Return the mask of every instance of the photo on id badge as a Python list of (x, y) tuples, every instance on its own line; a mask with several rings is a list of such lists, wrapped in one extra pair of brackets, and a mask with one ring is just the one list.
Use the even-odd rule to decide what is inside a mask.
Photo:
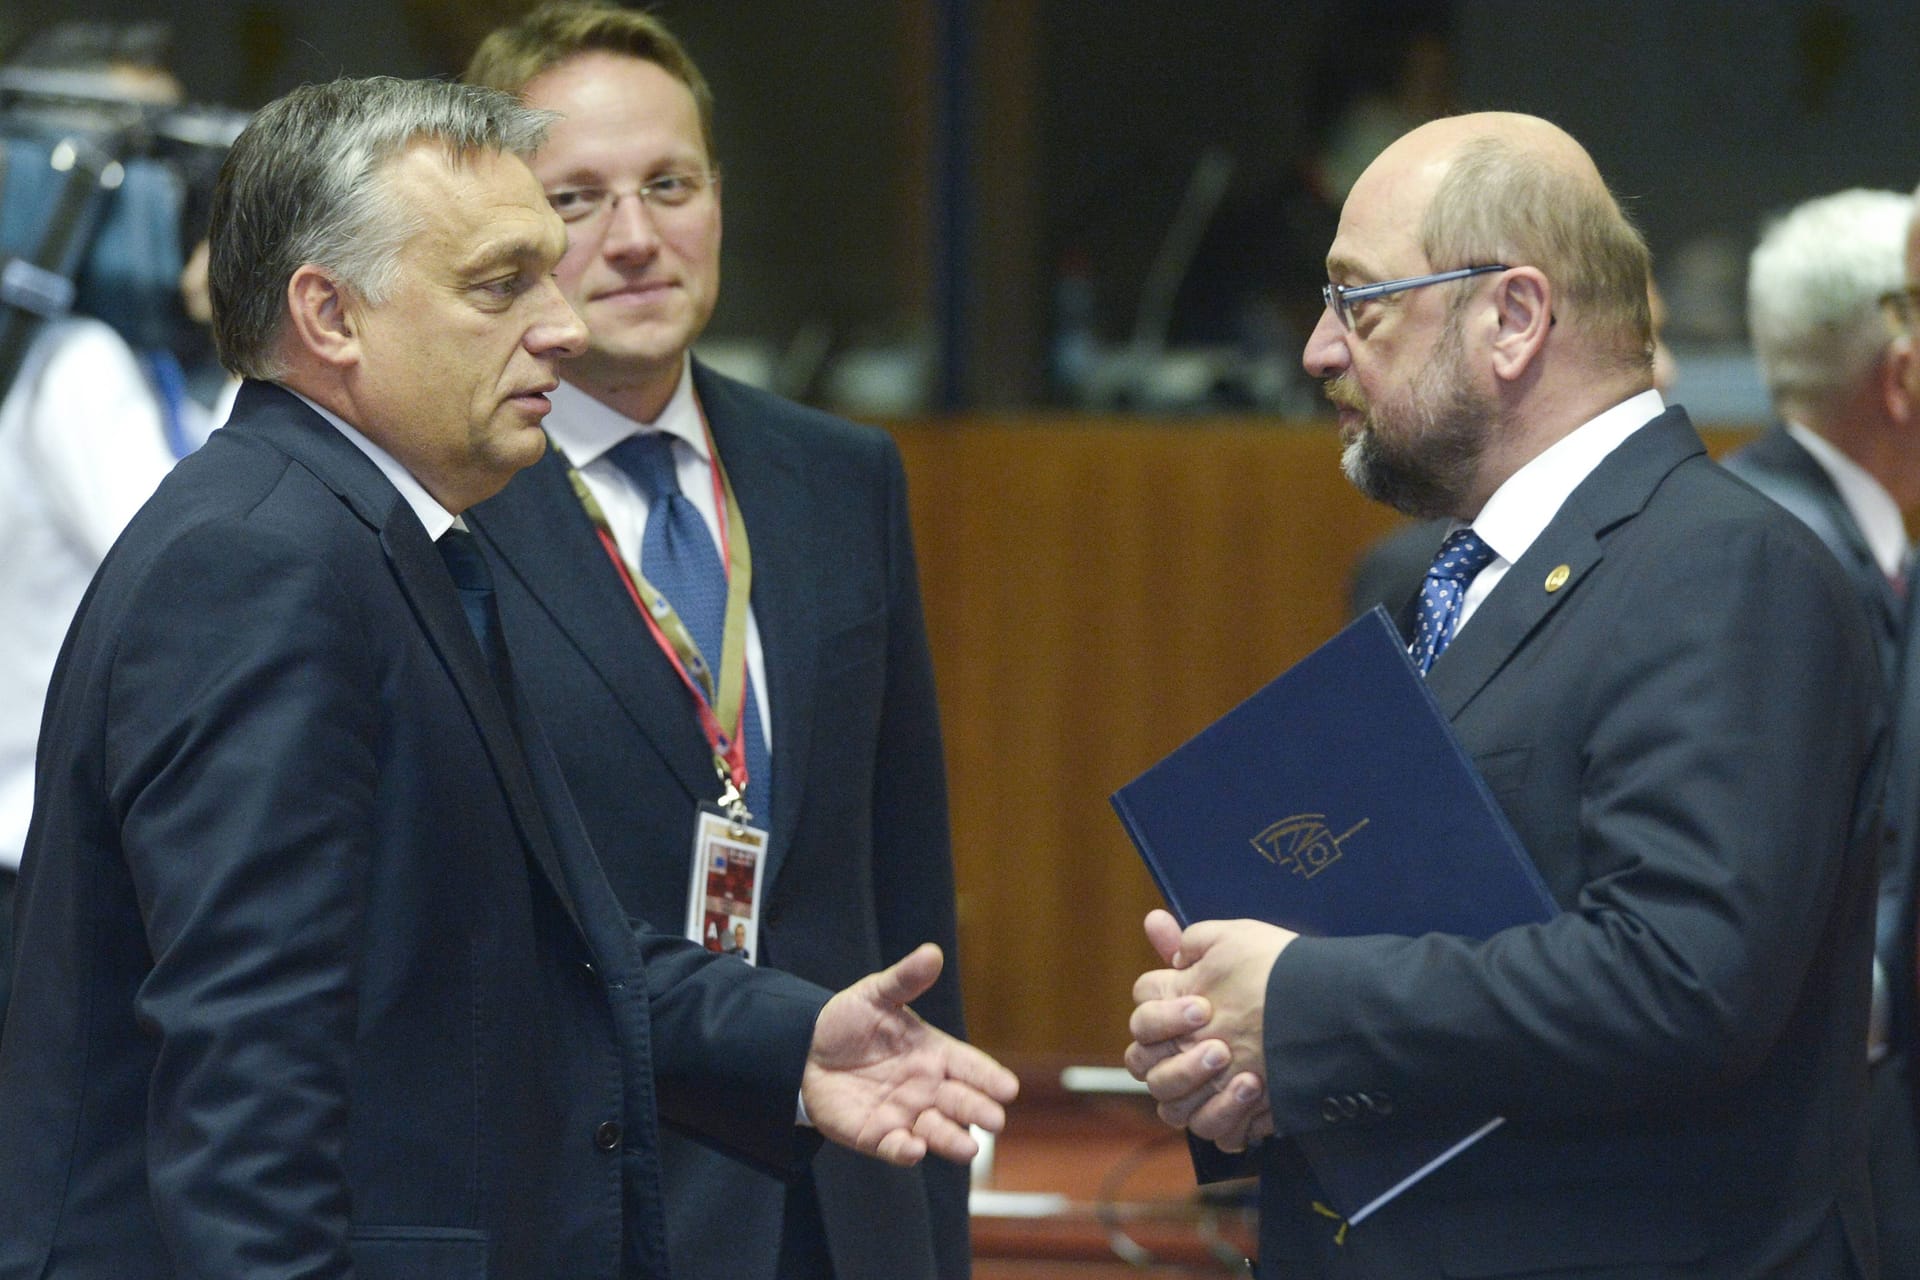
[(731, 821), (725, 814), (702, 810), (696, 825), (686, 935), (714, 952), (736, 956), (752, 964), (757, 954), (762, 866), (766, 844), (765, 832)]

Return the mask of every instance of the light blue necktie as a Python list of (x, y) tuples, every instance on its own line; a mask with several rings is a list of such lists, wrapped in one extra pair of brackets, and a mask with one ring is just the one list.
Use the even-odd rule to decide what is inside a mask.
[(1416, 633), (1409, 651), (1423, 676), (1452, 639), (1467, 586), (1476, 574), (1495, 558), (1495, 552), (1468, 526), (1450, 534), (1443, 542), (1422, 584)]
[[(707, 662), (718, 662), (722, 653), (728, 578), (703, 516), (679, 488), (670, 436), (656, 431), (628, 437), (608, 451), (607, 457), (627, 475), (650, 503), (640, 553), (641, 574), (656, 591), (666, 597)], [(771, 821), (771, 768), (751, 678), (746, 685), (742, 722), (749, 782), (747, 805), (763, 827)], [(714, 672), (711, 679), (717, 688), (720, 673)]]

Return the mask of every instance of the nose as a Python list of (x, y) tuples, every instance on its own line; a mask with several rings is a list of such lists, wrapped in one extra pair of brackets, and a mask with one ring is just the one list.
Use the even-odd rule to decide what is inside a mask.
[(651, 206), (638, 192), (619, 192), (611, 196), (602, 235), (602, 250), (607, 256), (628, 259), (646, 259), (658, 249), (659, 240)]
[(549, 277), (541, 284), (544, 294), (540, 313), (527, 331), (525, 344), (530, 353), (544, 359), (567, 359), (583, 354), (587, 348), (590, 331), (565, 299), (556, 281)]
[(1324, 307), (1302, 353), (1302, 366), (1308, 374), (1317, 379), (1332, 377), (1345, 370), (1349, 363), (1349, 354), (1346, 343), (1347, 333), (1330, 307)]

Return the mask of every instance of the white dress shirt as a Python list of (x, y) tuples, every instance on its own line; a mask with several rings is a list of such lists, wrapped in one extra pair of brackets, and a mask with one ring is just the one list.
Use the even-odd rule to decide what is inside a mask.
[(449, 528), (458, 527), (465, 529), (465, 524), (439, 504), (411, 473), (381, 447), (338, 416), (299, 392), (284, 387), (337, 429), (375, 464), (396, 488), (415, 513), (431, 539), (436, 542)]
[(1786, 430), (1808, 451), (1832, 481), (1857, 524), (1879, 568), (1892, 580), (1904, 573), (1908, 550), (1907, 532), (1899, 504), (1872, 475), (1828, 440), (1799, 423), (1788, 421)]
[(1545, 529), (1576, 488), (1627, 438), (1665, 411), (1664, 401), (1657, 390), (1647, 390), (1619, 403), (1581, 425), (1520, 468), (1499, 487), (1471, 523), (1473, 530), (1495, 553), (1495, 559), (1476, 575), (1464, 594), (1455, 632), (1464, 627), (1480, 604)]
[[(717, 549), (721, 544), (719, 514), (714, 502), (714, 473), (705, 424), (695, 393), (689, 358), (672, 397), (655, 422), (639, 424), (564, 381), (550, 396), (552, 407), (545, 425), (554, 444), (580, 474), (601, 507), (628, 568), (639, 576), (639, 556), (650, 502), (606, 453), (627, 437), (655, 431), (670, 436), (680, 490), (699, 512)], [(767, 693), (764, 653), (756, 618), (750, 604), (747, 617), (746, 658), (765, 743), (773, 744), (770, 702)], [(703, 655), (713, 662), (718, 655)]]
[(41, 328), (0, 408), (0, 868), (17, 869), (29, 824), (36, 743), (53, 667), (74, 613), (109, 547), (175, 463), (162, 424), (160, 405), (130, 348), (109, 326), (91, 318), (70, 317)]

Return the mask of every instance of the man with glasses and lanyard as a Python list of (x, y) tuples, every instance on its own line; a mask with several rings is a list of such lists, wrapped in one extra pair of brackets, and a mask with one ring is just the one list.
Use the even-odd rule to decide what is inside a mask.
[[(1827, 1278), (1877, 1275), (1863, 1116), (1882, 695), (1868, 619), (1834, 559), (1804, 525), (1711, 462), (1686, 415), (1654, 391), (1645, 246), (1574, 139), (1535, 117), (1489, 113), (1422, 125), (1385, 150), (1352, 190), (1328, 259), (1327, 305), (1303, 356), (1338, 410), (1346, 473), (1367, 496), (1455, 524), (1404, 624), (1432, 692), (1562, 910), (1552, 919), (1486, 937), (1303, 937), (1255, 920), (1146, 923), (1166, 966), (1139, 979), (1127, 1058), (1171, 1122), (1230, 1153), (1250, 1149), (1261, 1181), (1261, 1276), (1567, 1275)], [(1492, 1115), (1505, 1122), (1356, 1223), (1333, 1218), (1293, 1136), (1341, 1131), (1385, 1143), (1468, 1132)]]
[[(890, 438), (721, 377), (689, 354), (717, 300), (722, 196), (705, 81), (677, 39), (653, 17), (602, 4), (552, 4), (489, 36), (465, 76), (560, 114), (531, 165), (570, 236), (556, 279), (590, 330), (589, 352), (563, 365), (547, 426), (554, 449), (469, 519), (495, 563), (500, 604), (521, 683), (552, 741), (610, 879), (628, 912), (736, 955), (835, 986), (931, 938), (948, 953), (948, 968), (915, 1008), (942, 1030), (962, 1032), (943, 759), (900, 461)], [(825, 1149), (790, 1185), (671, 1133), (662, 1135), (669, 1232), (676, 1271), (744, 1280), (824, 1276), (900, 1280), (967, 1274), (967, 1170), (936, 1161), (911, 1172)]]

